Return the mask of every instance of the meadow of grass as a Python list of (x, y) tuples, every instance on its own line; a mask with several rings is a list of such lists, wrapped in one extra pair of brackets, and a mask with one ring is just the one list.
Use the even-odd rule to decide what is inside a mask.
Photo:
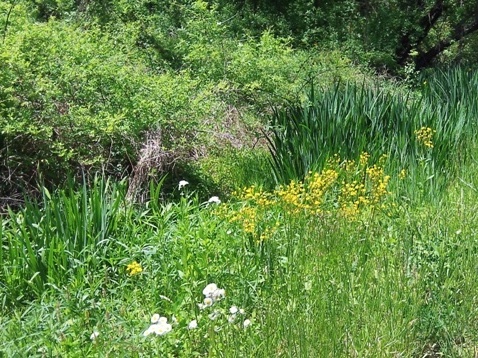
[[(474, 140), (476, 113), (471, 87), (476, 76), (464, 71), (437, 74), (414, 92), (412, 99), (364, 90), (361, 97), (357, 87), (336, 88), (317, 97), (322, 115), (337, 113), (344, 123), (327, 121), (321, 116), (289, 116), (298, 129), (284, 134), (276, 126), (270, 138), (270, 145), (289, 145), (289, 157), (297, 158), (311, 149), (308, 137), (300, 137), (300, 128), (309, 132), (321, 129), (325, 154), (297, 170), (285, 154), (268, 159), (268, 153), (258, 148), (253, 154), (228, 154), (206, 161), (202, 176), (210, 173), (223, 191), (210, 193), (211, 199), (200, 200), (198, 185), (186, 177), (175, 186), (175, 200), (161, 201), (161, 183), (151, 183), (148, 202), (140, 206), (125, 200), (126, 183), (99, 179), (87, 187), (50, 191), (43, 189), (42, 199), (0, 217), (0, 298), (0, 356), (77, 357), (93, 356), (236, 357), (474, 357), (478, 350), (477, 298), (478, 206), (478, 165)], [(280, 167), (292, 175), (280, 181)], [(435, 179), (442, 185), (429, 185)], [(310, 124), (297, 122), (307, 118)]]

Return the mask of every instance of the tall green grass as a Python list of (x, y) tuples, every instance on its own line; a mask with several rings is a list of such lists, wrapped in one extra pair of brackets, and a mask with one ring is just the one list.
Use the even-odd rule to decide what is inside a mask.
[(454, 154), (459, 161), (465, 160), (469, 157), (470, 151), (476, 144), (476, 136), (478, 125), (478, 102), (475, 94), (478, 87), (478, 71), (468, 68), (463, 68), (459, 67), (445, 70), (436, 70), (428, 74), (423, 74), (421, 93), (425, 102), (428, 107), (439, 107), (439, 112), (437, 130), (441, 128), (441, 133), (453, 142)]
[[(406, 168), (409, 174), (430, 179), (433, 185), (437, 185), (438, 176), (444, 177), (443, 183), (453, 176), (459, 166), (466, 159), (467, 151), (474, 139), (477, 132), (476, 120), (478, 112), (473, 89), (478, 80), (478, 73), (458, 69), (447, 73), (441, 72), (425, 81), (419, 93), (394, 92), (365, 84), (339, 83), (332, 88), (322, 88), (311, 85), (305, 101), (274, 109), (270, 123), (269, 147), (272, 155), (270, 162), (277, 183), (286, 183), (294, 179), (302, 179), (308, 171), (322, 168), (326, 160), (335, 154), (339, 154), (342, 158), (357, 159), (360, 153), (368, 151), (374, 161), (384, 154), (393, 159), (397, 169)], [(433, 147), (427, 147), (418, 139), (415, 132), (423, 127), (427, 127), (435, 131), (432, 137)]]
[[(350, 110), (350, 114), (375, 129), (367, 138), (380, 140), (380, 133), (390, 133), (382, 142), (370, 143), (348, 129), (336, 128), (323, 138), (333, 147), (328, 153), (350, 158), (367, 149), (374, 159), (388, 153), (392, 171), (414, 163), (423, 174), (454, 178), (440, 170), (458, 167), (459, 180), (450, 180), (440, 201), (424, 201), (413, 195), (423, 183), (411, 177), (401, 182), (411, 195), (406, 200), (396, 195), (388, 210), (363, 210), (357, 217), (346, 216), (334, 205), (320, 213), (309, 211), (296, 212), (284, 200), (262, 201), (255, 195), (219, 204), (201, 201), (192, 182), (183, 188), (177, 202), (161, 202), (161, 182), (150, 187), (149, 203), (131, 208), (124, 200), (124, 186), (101, 181), (92, 186), (53, 192), (44, 191), (40, 203), (30, 203), (22, 210), (1, 217), (0, 288), (4, 308), (0, 317), (0, 356), (151, 356), (159, 353), (164, 356), (259, 357), (423, 357), (427, 356), (468, 357), (476, 355), (478, 340), (478, 282), (477, 278), (478, 228), (476, 196), (478, 185), (478, 166), (473, 151), (473, 121), (463, 108), (463, 122), (450, 123), (443, 119), (427, 122), (417, 114), (414, 122), (400, 121), (410, 138), (385, 120), (390, 116), (401, 121), (400, 116), (416, 103), (425, 103), (436, 104), (434, 115), (446, 113), (446, 103), (434, 95), (408, 97), (406, 109), (399, 100), (388, 107), (384, 104), (387, 93), (377, 92), (364, 96), (360, 87), (340, 88), (355, 95), (347, 105), (336, 92), (337, 112), (357, 101), (370, 110), (371, 118), (383, 117), (384, 124), (369, 122)], [(173, 330), (164, 336), (143, 336), (154, 312), (167, 317)], [(226, 290), (226, 297), (201, 310), (197, 304), (203, 302), (202, 288), (213, 282)], [(434, 147), (428, 149), (411, 142), (417, 126), (435, 126)], [(245, 175), (233, 175), (237, 163), (228, 164), (229, 172), (216, 174), (219, 180), (238, 180), (248, 184), (255, 171), (247, 156)], [(452, 151), (433, 153), (440, 146), (439, 129)], [(135, 261), (141, 265), (142, 272), (130, 276), (125, 267)], [(232, 305), (245, 309), (231, 324), (228, 316)], [(396, 132), (405, 141), (405, 150), (393, 136)], [(195, 318), (199, 326), (191, 331), (187, 325)], [(243, 321), (246, 317), (253, 323), (244, 330)], [(252, 219), (257, 230), (246, 231)], [(345, 117), (344, 124), (355, 125), (351, 118)], [(325, 109), (312, 109), (313, 113), (328, 113)], [(346, 143), (357, 143), (365, 147), (354, 148)], [(89, 338), (93, 331), (99, 331), (99, 337)], [(316, 128), (327, 130), (327, 121)], [(28, 303), (11, 305), (30, 298)], [(217, 319), (209, 318), (217, 310)], [(452, 141), (457, 134), (461, 142)], [(310, 131), (311, 144), (315, 137)]]
[(97, 179), (89, 189), (85, 182), (79, 191), (75, 191), (73, 183), (69, 188), (51, 194), (47, 189), (43, 187), (41, 201), (26, 201), (25, 206), (19, 211), (9, 210), (7, 215), (2, 218), (2, 247), (0, 255), (0, 280), (3, 284), (0, 289), (4, 294), (4, 304), (8, 301), (12, 303), (41, 296), (47, 286), (60, 286), (73, 277), (82, 277), (89, 270), (101, 264), (100, 259), (107, 251), (110, 244), (111, 234), (121, 226), (122, 213), (124, 200), (124, 183), (112, 184), (107, 180)]
[[(200, 203), (194, 195), (185, 193), (178, 202), (158, 204), (159, 194), (151, 194), (151, 202), (126, 219), (118, 213), (125, 226), (111, 234), (122, 247), (90, 251), (97, 261), (113, 265), (88, 266), (89, 272), (84, 276), (67, 276), (75, 281), (53, 289), (46, 283), (42, 296), (25, 305), (18, 305), (0, 315), (0, 351), (7, 356), (20, 355), (101, 356), (105, 355), (148, 356), (160, 352), (166, 356), (198, 356), (317, 357), (344, 356), (376, 357), (391, 356), (418, 357), (438, 355), (457, 357), (471, 356), (478, 340), (476, 317), (477, 282), (475, 257), (477, 250), (476, 169), (462, 179), (470, 185), (457, 185), (446, 201), (436, 205), (399, 205), (390, 216), (378, 212), (365, 214), (355, 221), (334, 213), (316, 216), (295, 214), (279, 203), (263, 208), (268, 212), (257, 221), (264, 228), (277, 227), (272, 235), (261, 241), (241, 230), (242, 222), (230, 222), (223, 213), (237, 215), (244, 207), (256, 204), (246, 201), (216, 204)], [(172, 331), (164, 336), (143, 336), (153, 313), (159, 313), (171, 322), (176, 318)], [(202, 289), (211, 281), (226, 289), (226, 298), (203, 310), (196, 305), (203, 300)], [(228, 322), (229, 309), (233, 304), (246, 312), (233, 323)], [(129, 276), (124, 268), (134, 260), (141, 264), (143, 272)], [(13, 229), (7, 217), (3, 227), (3, 235)], [(199, 322), (195, 331), (186, 328), (193, 318)], [(247, 317), (253, 324), (245, 330), (241, 325)], [(94, 330), (100, 333), (94, 342), (89, 337)], [(213, 320), (208, 316), (219, 309), (219, 317)], [(87, 266), (88, 258), (79, 257)]]

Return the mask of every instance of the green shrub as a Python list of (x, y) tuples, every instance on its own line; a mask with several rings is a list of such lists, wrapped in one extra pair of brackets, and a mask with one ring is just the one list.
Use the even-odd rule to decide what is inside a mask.
[[(0, 111), (0, 185), (7, 194), (33, 186), (40, 172), (47, 183), (60, 183), (69, 171), (76, 173), (101, 171), (123, 177), (144, 157), (141, 151), (155, 132), (156, 154), (172, 158), (165, 167), (151, 168), (168, 171), (168, 165), (176, 162), (176, 157), (184, 158), (224, 146), (224, 142), (214, 133), (228, 126), (228, 113), (232, 107), (238, 113), (239, 131), (258, 130), (264, 123), (270, 105), (280, 106), (286, 101), (295, 98), (308, 77), (312, 76), (322, 83), (330, 83), (338, 79), (353, 79), (361, 73), (339, 52), (324, 53), (297, 51), (292, 48), (289, 39), (276, 38), (267, 30), (259, 38), (234, 32), (218, 8), (201, 1), (169, 4), (160, 14), (157, 7), (149, 8), (147, 1), (104, 3), (112, 19), (100, 19), (92, 15), (99, 3), (93, 2), (85, 10), (85, 17), (71, 17), (69, 21), (50, 19), (46, 22), (36, 23), (19, 19), (15, 14), (15, 24), (0, 52)], [(57, 2), (48, 2), (54, 11), (61, 11)], [(14, 10), (28, 12), (26, 7), (18, 5)], [(11, 173), (15, 173), (16, 181), (12, 180)]]
[(47, 24), (32, 24), (8, 39), (8, 45), (0, 52), (0, 64), (3, 70), (0, 76), (0, 133), (2, 144), (2, 165), (5, 170), (15, 171), (18, 180), (28, 182), (38, 169), (43, 173), (45, 180), (59, 182), (68, 170), (96, 170), (103, 168), (107, 173), (121, 175), (134, 163), (146, 132), (153, 129), (160, 129), (163, 133), (163, 145), (166, 150), (187, 144), (192, 146), (192, 131), (201, 128), (200, 120), (210, 112), (209, 89), (199, 87), (199, 83), (187, 71), (178, 76), (167, 72), (160, 75), (152, 75), (137, 57), (135, 51), (119, 51), (110, 39), (94, 28), (87, 31), (50, 20)]

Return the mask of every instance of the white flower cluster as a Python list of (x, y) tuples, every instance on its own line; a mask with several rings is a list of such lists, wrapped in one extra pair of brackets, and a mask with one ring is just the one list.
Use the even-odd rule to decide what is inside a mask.
[(171, 324), (167, 323), (167, 319), (166, 317), (162, 317), (158, 314), (153, 314), (150, 327), (143, 333), (143, 336), (147, 336), (153, 333), (157, 335), (164, 335), (171, 331), (173, 329), (172, 328)]
[(188, 329), (191, 330), (196, 329), (198, 326), (197, 320), (195, 319), (191, 321), (188, 325)]
[[(213, 305), (217, 301), (225, 297), (225, 290), (218, 287), (215, 283), (211, 283), (204, 288), (203, 293), (205, 297), (203, 303), (198, 304), (199, 308), (202, 310)], [(238, 317), (239, 315), (243, 316), (246, 314), (244, 309), (238, 307), (234, 305), (229, 308), (229, 314), (226, 320), (231, 324), (242, 320)], [(214, 309), (208, 316), (209, 320), (215, 321), (219, 317), (224, 314), (223, 309)], [(242, 324), (244, 328), (246, 328), (251, 325), (250, 319), (245, 319)], [(197, 322), (193, 321), (194, 328), (198, 327), (197, 326)]]
[[(228, 321), (229, 323), (233, 323), (235, 322), (238, 315), (245, 315), (245, 310), (236, 306), (232, 305), (229, 310), (230, 314), (228, 317)], [(243, 322), (243, 327), (246, 328), (251, 325), (252, 321), (251, 323), (250, 319), (245, 319)]]
[(236, 320), (238, 314), (240, 315), (244, 315), (245, 313), (244, 309), (240, 308), (240, 309), (236, 306), (232, 305), (229, 310), (230, 314), (228, 317), (228, 322), (230, 323), (234, 323)]
[[(143, 334), (143, 336), (148, 336), (153, 333), (160, 336), (172, 331), (172, 325), (179, 324), (174, 315), (171, 320), (173, 324), (169, 324), (167, 318), (163, 317), (156, 313), (151, 318), (151, 325)], [(202, 303), (197, 304), (201, 310), (214, 305), (218, 301), (225, 298), (225, 289), (218, 287), (214, 282), (206, 286), (203, 290), (204, 299)], [(244, 329), (251, 325), (250, 319), (244, 319), (246, 314), (244, 309), (232, 305), (229, 309), (229, 314), (227, 318), (227, 321), (232, 324), (237, 323), (243, 327)], [(226, 318), (226, 312), (223, 308), (216, 308), (206, 316), (212, 321), (216, 321), (220, 317)], [(202, 315), (200, 314), (197, 318), (190, 321), (187, 326), (188, 331), (197, 329), (199, 325), (197, 321), (201, 319)], [(214, 328), (215, 332), (221, 330), (221, 324), (222, 320), (221, 318)], [(99, 334), (94, 332), (91, 339), (94, 340)]]
[(205, 297), (203, 301), (203, 303), (199, 303), (198, 305), (201, 310), (207, 307), (213, 306), (214, 302), (215, 302), (225, 297), (225, 290), (223, 289), (218, 288), (218, 286), (214, 283), (210, 283), (212, 284), (209, 284), (204, 288), (203, 293)]

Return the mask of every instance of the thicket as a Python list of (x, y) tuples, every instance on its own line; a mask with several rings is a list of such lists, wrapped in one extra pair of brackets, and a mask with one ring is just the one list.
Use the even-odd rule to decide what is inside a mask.
[[(216, 7), (201, 1), (181, 4), (172, 2), (164, 13), (141, 2), (123, 3), (89, 3), (83, 8), (67, 2), (6, 2), (2, 3), (4, 36), (0, 57), (1, 72), (0, 77), (0, 186), (5, 198), (35, 185), (40, 175), (46, 183), (58, 184), (69, 174), (94, 173), (100, 170), (106, 174), (121, 177), (131, 174), (136, 164), (141, 160), (141, 149), (153, 140), (155, 148), (148, 155), (163, 158), (159, 166), (162, 171), (170, 171), (178, 161), (198, 156), (224, 142), (242, 146), (253, 142), (254, 128), (265, 122), (267, 108), (293, 98), (308, 76), (321, 76), (324, 82), (355, 77), (359, 72), (339, 52), (327, 57), (317, 52), (294, 51), (287, 39), (277, 38), (267, 30), (258, 37), (248, 33), (235, 34)], [(240, 141), (234, 138), (242, 133)]]

